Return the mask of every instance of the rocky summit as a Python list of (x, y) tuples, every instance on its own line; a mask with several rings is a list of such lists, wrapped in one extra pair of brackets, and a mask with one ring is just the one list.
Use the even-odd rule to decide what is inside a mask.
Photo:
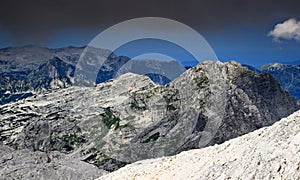
[(101, 177), (97, 180), (111, 179), (109, 180), (142, 179), (299, 179), (300, 175), (300, 111), (298, 111), (269, 127), (262, 128), (243, 136), (230, 140), (222, 144), (200, 149), (186, 151), (174, 156), (145, 160), (136, 162), (109, 174)]
[[(94, 87), (84, 87), (74, 86), (45, 93), (0, 106), (0, 140), (2, 144), (23, 152), (36, 152), (38, 157), (40, 152), (49, 156), (51, 163), (55, 154), (60, 153), (71, 159), (76, 160), (94, 165), (103, 170), (109, 172), (114, 171), (126, 165), (140, 160), (165, 156), (174, 155), (186, 150), (195, 149), (222, 143), (228, 140), (245, 134), (266, 126), (269, 126), (299, 109), (297, 102), (291, 95), (282, 89), (277, 81), (270, 74), (256, 74), (240, 64), (233, 61), (225, 63), (206, 61), (186, 71), (179, 77), (170, 83), (164, 86), (157, 85), (145, 76), (128, 73), (117, 78), (99, 84)], [(8, 172), (12, 177), (16, 171), (3, 171), (5, 177)]]

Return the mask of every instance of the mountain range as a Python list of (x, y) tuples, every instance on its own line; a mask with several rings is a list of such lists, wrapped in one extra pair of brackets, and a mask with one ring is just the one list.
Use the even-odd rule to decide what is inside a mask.
[(240, 64), (232, 61), (227, 63), (208, 61), (202, 63), (195, 67), (188, 70), (176, 79), (165, 86), (158, 85), (145, 76), (127, 73), (115, 79), (99, 84), (94, 87), (83, 87), (73, 86), (34, 96), (18, 101), (0, 106), (1, 127), (0, 132), (2, 144), (12, 147), (18, 150), (27, 149), (34, 151), (44, 152), (52, 156), (53, 152), (59, 152), (65, 154), (72, 159), (92, 164), (105, 171), (111, 172), (131, 163), (144, 159), (173, 155), (191, 149), (195, 149), (222, 143), (228, 140), (272, 124), (299, 109), (296, 100), (280, 87), (279, 83), (269, 74), (256, 74)]
[[(283, 82), (289, 80), (283, 78), (281, 84), (270, 74), (279, 71), (278, 80), (284, 70), (290, 71), (294, 78), (299, 71), (293, 71), (296, 66), (292, 65), (273, 64), (264, 66), (258, 69), (244, 66), (234, 61), (224, 63), (217, 61), (205, 61), (186, 70), (178, 63), (173, 61), (165, 62), (150, 60), (141, 61), (137, 60), (132, 61), (128, 57), (115, 55), (111, 51), (94, 48), (78, 48), (72, 47), (60, 49), (50, 49), (31, 46), (15, 48), (0, 49), (1, 71), (0, 139), (1, 159), (0, 173), (7, 177), (13, 179), (38, 179), (45, 178), (56, 179), (60, 177), (64, 179), (85, 179), (95, 178), (141, 160), (175, 155), (184, 151), (212, 146), (219, 144), (273, 124), (285, 117), (300, 109), (295, 98), (282, 88)], [(85, 53), (84, 61), (79, 61)], [(167, 69), (172, 65), (172, 70)], [(134, 73), (140, 73), (145, 75), (139, 75)]]
[[(184, 67), (175, 61), (171, 62), (148, 60), (132, 60), (125, 56), (118, 56), (107, 50), (89, 47), (70, 47), (54, 49), (44, 48), (36, 46), (25, 46), (23, 47), (13, 47), (0, 49), (0, 86), (0, 104), (11, 102), (31, 96), (35, 94), (55, 89), (68, 87), (74, 84), (74, 75), (76, 67), (77, 77), (84, 74), (85, 78), (91, 81), (92, 85), (101, 83), (125, 73), (130, 72), (146, 75), (157, 84), (164, 85), (170, 82), (180, 75), (185, 70)], [(257, 68), (247, 65), (247, 67), (257, 73), (270, 73), (276, 78), (284, 89), (293, 95), (296, 99), (300, 100), (299, 72), (300, 66), (296, 61), (290, 64), (282, 64), (278, 63), (268, 64)], [(86, 50), (85, 60), (78, 64), (80, 57)], [(107, 59), (104, 63), (103, 64), (103, 59)], [(173, 68), (166, 68), (171, 66)], [(275, 67), (276, 65), (281, 67)]]
[[(145, 75), (149, 77), (155, 82), (162, 85), (169, 83), (185, 71), (184, 67), (180, 65), (177, 61), (165, 62), (167, 61), (143, 60), (133, 60), (124, 56), (118, 56), (108, 50), (104, 50), (90, 47), (71, 47), (55, 49), (51, 49), (34, 46), (25, 46), (23, 47), (15, 47), (0, 49), (0, 99), (0, 104), (11, 102), (31, 96), (35, 94), (44, 92), (56, 89), (68, 87), (76, 83), (74, 77), (76, 72), (77, 77), (85, 77), (84, 81), (80, 81), (80, 83), (85, 82), (84, 85), (90, 84), (92, 85), (101, 83), (118, 76), (127, 72), (132, 72)], [(79, 61), (80, 57), (84, 53), (83, 60)]]

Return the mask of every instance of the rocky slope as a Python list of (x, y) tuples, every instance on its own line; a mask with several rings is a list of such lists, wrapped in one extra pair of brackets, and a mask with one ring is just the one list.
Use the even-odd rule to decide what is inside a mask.
[(222, 143), (228, 140), (250, 132), (265, 126), (268, 126), (299, 109), (296, 100), (286, 92), (281, 89), (279, 84), (270, 74), (256, 74), (235, 62), (226, 63), (207, 61), (187, 71), (168, 85), (164, 86), (155, 85), (148, 77), (129, 73), (94, 87), (69, 87), (0, 106), (0, 135), (2, 143), (18, 149), (28, 149), (51, 153), (57, 151), (64, 153), (73, 158), (93, 164), (104, 170), (113, 171), (125, 165), (139, 160), (177, 154), (185, 150), (199, 148)]
[(300, 175), (300, 111), (298, 111), (269, 127), (262, 128), (246, 135), (233, 139), (222, 144), (208, 147), (203, 149), (186, 151), (174, 156), (145, 160), (136, 162), (107, 175), (101, 177), (98, 179), (123, 179), (212, 179), (299, 179)]
[(107, 174), (107, 172), (96, 167), (90, 164), (83, 162), (79, 160), (73, 159), (62, 153), (58, 152), (51, 152), (51, 154), (43, 152), (36, 151), (34, 152), (30, 150), (25, 149), (21, 150), (15, 150), (11, 148), (6, 146), (0, 145), (0, 162), (1, 164), (0, 169), (1, 179), (9, 180), (12, 179), (26, 179), (30, 180), (51, 179), (61, 180), (70, 179), (80, 180), (85, 179), (94, 179), (102, 175)]

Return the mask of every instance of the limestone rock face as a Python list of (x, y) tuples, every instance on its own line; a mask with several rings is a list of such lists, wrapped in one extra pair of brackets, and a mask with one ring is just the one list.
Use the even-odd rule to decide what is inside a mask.
[(78, 160), (84, 161), (95, 165), (107, 171), (113, 171), (127, 164), (143, 159), (174, 155), (183, 151), (222, 143), (228, 140), (272, 124), (299, 109), (296, 100), (286, 92), (281, 89), (277, 81), (271, 76), (267, 74), (256, 74), (234, 61), (226, 63), (208, 61), (202, 63), (197, 66), (186, 71), (179, 77), (165, 86), (156, 85), (148, 77), (130, 73), (122, 75), (116, 79), (99, 84), (94, 87), (72, 87), (57, 90), (0, 106), (0, 141), (4, 144), (19, 149), (27, 149), (46, 152), (58, 151)]
[(42, 179), (79, 179), (77, 180), (86, 179), (94, 179), (99, 176), (107, 174), (107, 172), (96, 167), (90, 164), (75, 159), (75, 160), (62, 153), (56, 152), (47, 153), (38, 151), (34, 152), (30, 150), (24, 149), (15, 151), (11, 148), (6, 146), (1, 145), (0, 148), (0, 164), (1, 162), (0, 170), (1, 178), (10, 179), (26, 179), (30, 180), (35, 179), (37, 180)]
[[(273, 123), (299, 109), (295, 100), (291, 95), (281, 89), (279, 84), (273, 77), (268, 74), (256, 74), (237, 63), (233, 61), (226, 63), (206, 61), (187, 72), (169, 85), (178, 90), (179, 94), (178, 99), (181, 99), (180, 107), (192, 107), (203, 114), (199, 116), (207, 120), (201, 122), (207, 122), (206, 127), (215, 128), (216, 133), (208, 144), (222, 143), (227, 140), (252, 131), (259, 128), (273, 124)], [(200, 143), (196, 148), (203, 147)], [(285, 103), (290, 105), (284, 106)], [(212, 132), (210, 128), (208, 131)]]
[(113, 180), (136, 179), (299, 179), (300, 175), (300, 110), (287, 117), (269, 127), (262, 128), (246, 135), (230, 140), (220, 145), (211, 146), (202, 149), (186, 151), (174, 156), (151, 159), (140, 161), (126, 166), (116, 171), (104, 176), (100, 177), (99, 180), (109, 179)]

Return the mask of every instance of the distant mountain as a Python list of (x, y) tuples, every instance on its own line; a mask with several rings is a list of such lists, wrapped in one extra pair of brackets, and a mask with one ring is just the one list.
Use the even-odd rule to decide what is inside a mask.
[(163, 75), (154, 73), (148, 73), (144, 75), (148, 76), (153, 82), (155, 82), (160, 85), (165, 85), (171, 82), (172, 80)]
[(131, 60), (130, 58), (123, 56), (117, 56), (112, 58), (111, 58), (104, 62), (101, 67), (98, 73), (96, 83), (98, 84), (117, 77), (121, 75), (129, 72), (137, 74), (144, 75), (148, 76), (154, 82), (161, 85), (164, 85), (170, 82), (176, 78), (186, 70), (185, 68), (180, 65), (177, 61), (170, 61), (148, 60), (135, 60), (137, 59)]
[(260, 67), (259, 70), (264, 73), (269, 73), (275, 77), (278, 80), (282, 87), (297, 99), (299, 100), (300, 98), (300, 65), (292, 65), (276, 63), (272, 63), (274, 64), (268, 64)]
[(283, 89), (287, 91), (292, 95), (298, 100), (300, 100), (300, 65), (285, 64), (277, 63), (270, 63), (272, 64), (267, 64), (262, 66), (258, 68), (248, 65), (242, 65), (248, 68), (250, 70), (256, 73), (269, 73), (277, 80), (278, 80)]
[(76, 65), (80, 55), (84, 48), (85, 47), (69, 47), (65, 48), (53, 49), (46, 48), (35, 46), (25, 46), (23, 47), (12, 47), (8, 48), (0, 49), (0, 63), (1, 61), (0, 71), (1, 73), (8, 72), (6, 73), (22, 72), (26, 73), (26, 72), (34, 70), (42, 64), (46, 63), (50, 59), (54, 59), (52, 58), (57, 57), (68, 63), (74, 65)]
[(25, 46), (23, 47), (16, 47), (0, 49), (0, 85), (1, 83), (0, 92), (0, 104), (3, 104), (27, 97), (36, 93), (69, 86), (72, 84), (72, 77), (74, 73), (75, 66), (83, 49), (83, 48), (70, 47), (58, 49), (51, 49), (34, 46)]
[[(22, 99), (35, 94), (71, 86), (75, 83), (78, 85), (82, 84), (95, 86), (93, 85), (104, 82), (127, 72), (133, 72), (148, 75), (155, 83), (162, 84), (168, 83), (176, 77), (178, 77), (185, 69), (181, 68), (178, 62), (148, 61), (136, 61), (124, 56), (118, 56), (110, 51), (91, 47), (70, 47), (54, 49), (43, 48), (36, 46), (26, 46), (22, 47), (15, 47), (0, 49), (0, 105)], [(84, 79), (74, 79), (75, 73), (77, 78), (79, 77)], [(82, 59), (79, 63), (79, 58), (84, 53)]]
[(136, 59), (130, 61), (120, 68), (117, 73), (116, 76), (120, 76), (121, 75), (129, 72), (137, 74), (144, 75), (148, 76), (154, 82), (161, 85), (164, 85), (172, 81), (176, 78), (180, 76), (186, 70), (185, 67), (181, 66), (177, 61), (168, 61), (148, 60), (136, 60)]
[(278, 82), (270, 74), (256, 74), (238, 63), (232, 61), (226, 63), (207, 61), (187, 70), (179, 77), (165, 86), (154, 84), (148, 77), (130, 73), (124, 74), (115, 79), (101, 83), (94, 87), (70, 87), (27, 98), (23, 100), (0, 106), (0, 142), (16, 149), (26, 149), (51, 153), (57, 151), (68, 155), (69, 159), (85, 161), (107, 171), (113, 171), (130, 163), (143, 159), (172, 155), (188, 150), (222, 143), (228, 140), (272, 124), (299, 109), (296, 100), (288, 93), (282, 90)]

